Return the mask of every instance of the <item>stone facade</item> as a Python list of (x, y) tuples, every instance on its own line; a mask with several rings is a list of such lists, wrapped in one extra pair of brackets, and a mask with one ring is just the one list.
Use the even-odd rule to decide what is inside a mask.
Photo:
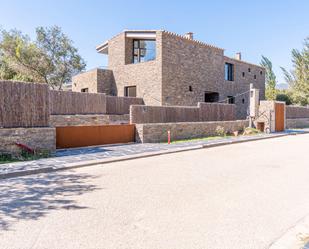
[(286, 106), (286, 115), (287, 119), (296, 119), (305, 118), (309, 118), (309, 108), (307, 107), (299, 106), (295, 106), (289, 105), (291, 106)]
[(225, 121), (203, 122), (196, 122), (178, 123), (144, 124), (136, 124), (136, 142), (149, 143), (166, 142), (167, 138), (168, 130), (171, 134), (171, 140), (177, 140), (186, 139), (197, 138), (216, 135), (216, 128), (219, 126), (224, 127), (225, 131), (229, 133), (234, 131), (241, 130), (249, 125), (247, 120), (238, 120), (236, 121)]
[(0, 154), (11, 154), (16, 155), (20, 154), (21, 150), (15, 143), (20, 143), (25, 145), (37, 151), (42, 151), (52, 153), (56, 150), (56, 133), (55, 128), (6, 128), (4, 129), (0, 129)]
[(126, 115), (51, 115), (50, 120), (50, 125), (53, 127), (78, 126), (88, 126), (95, 125), (116, 124), (128, 124), (129, 122), (129, 114), (124, 114)]
[[(259, 126), (258, 123), (264, 123), (264, 131), (270, 130), (268, 131), (271, 132), (276, 132), (276, 104), (283, 104), (285, 105), (285, 102), (275, 101), (267, 101), (263, 100), (265, 101), (260, 101), (258, 116), (254, 121), (255, 128)], [(286, 113), (284, 110), (284, 130), (286, 126)], [(285, 106), (284, 108), (285, 111)]]
[(96, 68), (95, 69), (79, 74), (73, 77), (72, 78), (72, 91), (77, 92), (81, 92), (84, 88), (84, 90), (87, 89), (87, 92), (92, 93), (104, 93), (108, 95), (114, 95), (116, 94), (115, 89), (115, 83), (113, 73), (111, 70)]
[(137, 97), (143, 98), (145, 102), (150, 105), (161, 105), (162, 103), (161, 97), (162, 93), (162, 32), (157, 31), (156, 34), (156, 60), (134, 64), (132, 64), (132, 57), (133, 39), (127, 37), (125, 32), (120, 34), (109, 40), (108, 47), (108, 69), (112, 70), (116, 84), (116, 91), (118, 96), (124, 96), (124, 88), (128, 86), (137, 86)]
[[(157, 30), (159, 31), (125, 31), (112, 38), (105, 44), (108, 48), (108, 69), (113, 72), (115, 86), (114, 93), (120, 96), (124, 96), (126, 86), (136, 86), (137, 96), (143, 98), (146, 105), (168, 105), (193, 106), (200, 102), (205, 102), (205, 92), (214, 92), (219, 95), (219, 101), (227, 102), (227, 98), (231, 96), (235, 97), (236, 110), (237, 118), (246, 118), (249, 104), (249, 93), (250, 83), (255, 88), (260, 89), (260, 99), (265, 99), (265, 72), (264, 68), (240, 60), (240, 56), (236, 59), (230, 58), (224, 55), (224, 50), (192, 39), (191, 38), (175, 34), (170, 32)], [(133, 39), (148, 39), (140, 37), (143, 35), (148, 38), (149, 33), (155, 37), (156, 45), (156, 59), (151, 61), (133, 64)], [(233, 64), (233, 80), (229, 81), (225, 80), (225, 63)]]
[(286, 127), (287, 129), (300, 128), (309, 128), (309, 118), (294, 118), (292, 119), (286, 119)]

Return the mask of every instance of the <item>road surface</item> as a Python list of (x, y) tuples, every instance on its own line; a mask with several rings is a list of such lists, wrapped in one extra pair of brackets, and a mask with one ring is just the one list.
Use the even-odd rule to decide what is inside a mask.
[(268, 248), (272, 243), (309, 213), (309, 135), (299, 135), (192, 151), (89, 167), (74, 170), (9, 179), (0, 181), (0, 249), (57, 249), (61, 248), (70, 249), (86, 248), (90, 249), (168, 249), (251, 249)]

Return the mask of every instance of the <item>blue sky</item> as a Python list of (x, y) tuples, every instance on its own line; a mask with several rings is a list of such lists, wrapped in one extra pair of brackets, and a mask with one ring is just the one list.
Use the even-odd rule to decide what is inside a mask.
[(189, 31), (194, 32), (196, 39), (224, 48), (226, 55), (233, 56), (236, 52), (241, 51), (244, 60), (254, 63), (259, 63), (262, 54), (272, 59), (279, 83), (284, 82), (280, 67), (291, 68), (291, 48), (301, 48), (305, 37), (309, 36), (309, 0), (253, 1), (192, 1), (162, 1), (158, 0), (152, 1), (114, 1), (48, 0), (6, 1), (0, 0), (0, 27), (7, 29), (16, 28), (34, 37), (35, 33), (35, 27), (57, 25), (73, 40), (81, 55), (86, 60), (88, 69), (106, 65), (106, 58), (102, 55), (96, 53), (95, 46), (101, 43), (125, 29), (163, 29), (182, 34)]

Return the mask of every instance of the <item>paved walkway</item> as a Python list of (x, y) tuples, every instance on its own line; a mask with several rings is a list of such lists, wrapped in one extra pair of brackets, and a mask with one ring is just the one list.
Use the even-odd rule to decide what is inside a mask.
[[(206, 150), (197, 150), (115, 163), (28, 176), (0, 180), (0, 249), (7, 249), (122, 249), (266, 249), (291, 228), (308, 215), (309, 205), (308, 163), (308, 148), (309, 134), (305, 135), (291, 136), (219, 147)], [(281, 249), (301, 249), (304, 243), (301, 246)]]
[[(17, 172), (41, 170), (42, 172), (46, 169), (58, 169), (63, 168), (65, 164), (79, 164), (89, 161), (125, 157), (147, 153), (166, 152), (175, 150), (201, 148), (208, 145), (219, 144), (223, 142), (248, 141), (258, 138), (262, 139), (268, 137), (282, 136), (284, 134), (288, 134), (294, 131), (290, 130), (284, 133), (266, 134), (262, 134), (250, 136), (233, 137), (214, 140), (201, 140), (186, 142), (181, 142), (169, 144), (165, 143), (127, 144), (104, 146), (100, 146), (80, 148), (71, 149), (57, 150), (55, 157), (41, 159), (33, 161), (19, 162), (4, 164), (0, 164), (0, 179), (5, 177), (5, 175)], [(298, 132), (304, 132), (302, 131), (295, 131)]]

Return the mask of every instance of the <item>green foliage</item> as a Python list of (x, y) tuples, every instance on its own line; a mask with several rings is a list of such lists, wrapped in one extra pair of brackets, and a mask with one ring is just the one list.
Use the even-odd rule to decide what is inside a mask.
[(266, 82), (266, 86), (265, 88), (266, 92), (265, 92), (267, 101), (268, 100), (275, 100), (276, 96), (276, 78), (275, 74), (273, 70), (272, 63), (267, 57), (263, 56), (262, 55), (262, 59), (260, 65), (265, 68), (266, 72), (265, 78)]
[(3, 30), (1, 31), (0, 40), (0, 78), (4, 79), (30, 81), (31, 82), (43, 82), (49, 84), (54, 89), (61, 89), (63, 84), (71, 81), (71, 77), (85, 69), (85, 62), (78, 53), (77, 49), (73, 46), (73, 42), (63, 33), (59, 27), (55, 26), (50, 28), (46, 28), (40, 27), (36, 29), (36, 35), (37, 37), (35, 42), (31, 41), (29, 37), (16, 30), (7, 31)]
[(286, 82), (289, 84), (292, 91), (292, 98), (294, 103), (302, 105), (306, 105), (309, 104), (309, 37), (307, 37), (304, 42), (303, 49), (300, 51), (296, 49), (292, 49), (292, 59), (293, 67), (291, 71), (287, 71), (286, 69), (282, 68), (285, 78)]
[(285, 90), (278, 90), (278, 91), (276, 95), (276, 100), (279, 101), (283, 101), (287, 104), (285, 105), (291, 105), (292, 103), (292, 98), (291, 94), (293, 94), (289, 91)]

